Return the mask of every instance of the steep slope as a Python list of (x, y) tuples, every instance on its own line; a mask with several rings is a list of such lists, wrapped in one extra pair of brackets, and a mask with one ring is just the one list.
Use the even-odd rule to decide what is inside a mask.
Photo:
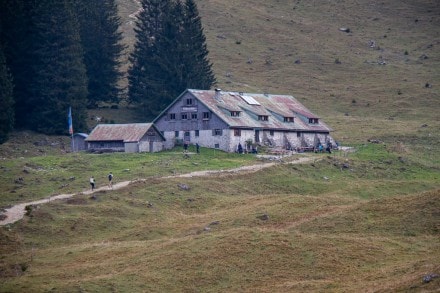
[[(440, 77), (440, 25), (440, 4), (435, 0), (412, 1), (387, 1), (378, 3), (364, 0), (316, 1), (273, 1), (255, 0), (251, 1), (209, 0), (197, 2), (205, 29), (210, 55), (218, 81), (218, 87), (228, 90), (292, 94), (332, 124), (339, 139), (360, 140), (376, 135), (416, 135), (421, 124), (427, 124), (434, 129), (440, 129), (438, 115), (440, 94), (438, 81)], [(128, 26), (125, 26), (128, 44), (134, 41)], [(133, 24), (127, 12), (123, 17), (126, 24)], [(127, 7), (129, 1), (123, 1), (125, 11), (131, 11)], [(132, 10), (138, 9), (138, 4), (133, 0)], [(347, 27), (349, 32), (340, 30)], [(358, 132), (353, 130), (363, 128)]]

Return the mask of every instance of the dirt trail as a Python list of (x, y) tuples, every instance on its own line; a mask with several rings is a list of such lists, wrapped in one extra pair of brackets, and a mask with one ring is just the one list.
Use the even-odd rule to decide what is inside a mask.
[[(105, 190), (107, 191), (110, 189), (106, 186), (95, 188), (94, 191), (88, 190), (77, 193), (67, 194), (62, 194), (30, 202), (15, 205), (8, 209), (2, 214), (6, 216), (6, 219), (0, 221), (0, 226), (14, 223), (22, 219), (25, 213), (25, 207), (29, 205), (37, 205), (47, 203), (54, 200), (66, 199), (81, 194), (86, 195)], [(197, 171), (189, 173), (160, 177), (164, 179), (175, 178), (187, 178), (204, 176), (215, 175), (224, 175), (238, 173), (249, 173), (256, 172), (265, 168), (271, 167), (281, 162), (269, 162), (271, 163), (266, 163), (241, 167), (227, 170), (217, 170)], [(316, 157), (301, 157), (296, 160), (285, 163), (292, 164), (300, 164), (316, 160)], [(128, 186), (128, 185), (134, 181), (123, 181), (113, 185), (113, 190), (117, 190)], [(139, 179), (135, 181), (144, 181), (149, 179)]]

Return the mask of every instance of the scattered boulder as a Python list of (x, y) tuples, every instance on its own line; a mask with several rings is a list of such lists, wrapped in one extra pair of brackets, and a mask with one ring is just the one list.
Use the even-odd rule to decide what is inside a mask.
[(182, 190), (186, 190), (186, 191), (190, 190), (190, 187), (188, 185), (184, 184), (178, 184), (177, 186)]
[(339, 31), (346, 32), (346, 33), (350, 33), (352, 31), (348, 28), (343, 27), (339, 28)]
[(382, 141), (375, 139), (368, 139), (368, 142), (378, 144), (382, 143)]
[(432, 281), (434, 279), (440, 277), (440, 275), (436, 274), (427, 274), (429, 275), (425, 275), (423, 278), (423, 282), (426, 283), (428, 283)]
[(24, 184), (24, 178), (22, 177), (20, 177), (16, 179), (13, 181), (17, 184)]
[(261, 220), (266, 221), (270, 218), (269, 217), (267, 214), (262, 214), (264, 215), (260, 215), (256, 217)]

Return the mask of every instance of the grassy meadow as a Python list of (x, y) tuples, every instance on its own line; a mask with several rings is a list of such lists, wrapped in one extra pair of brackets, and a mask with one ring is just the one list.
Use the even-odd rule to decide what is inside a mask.
[[(439, 292), (440, 276), (424, 283), (424, 277), (440, 275), (440, 52), (440, 6), (436, 0), (375, 2), (362, 0), (315, 1), (207, 0), (197, 1), (219, 87), (225, 90), (293, 95), (332, 127), (335, 139), (353, 151), (336, 151), (331, 154), (304, 154), (314, 159), (306, 164), (289, 164), (298, 154), (270, 168), (253, 173), (230, 173), (188, 178), (161, 178), (165, 176), (203, 170), (223, 170), (265, 162), (252, 155), (229, 154), (202, 148), (202, 153), (185, 159), (180, 148), (155, 154), (103, 154), (69, 153), (69, 137), (49, 137), (29, 132), (16, 132), (7, 143), (0, 145), (0, 208), (63, 193), (78, 193), (74, 197), (41, 205), (19, 222), (0, 227), (0, 292)], [(91, 111), (88, 118), (99, 116), (110, 123), (147, 122), (123, 103), (117, 109), (103, 108)], [(109, 171), (115, 173), (115, 181), (133, 181), (126, 189), (98, 191), (94, 197), (81, 193), (89, 189), (88, 178), (95, 175), (98, 186), (106, 185)], [(135, 0), (120, 1), (125, 43), (133, 44), (132, 19), (128, 16), (138, 8)], [(90, 119), (90, 128), (97, 121)]]

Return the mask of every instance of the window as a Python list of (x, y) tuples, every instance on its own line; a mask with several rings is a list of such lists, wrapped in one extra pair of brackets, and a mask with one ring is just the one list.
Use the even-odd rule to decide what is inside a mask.
[(203, 112), (203, 119), (210, 119), (210, 112)]
[(181, 119), (184, 120), (188, 119), (188, 114), (186, 113), (181, 113)]
[(199, 130), (195, 130), (195, 137), (199, 137)]
[(240, 111), (231, 111), (230, 114), (231, 112), (231, 117), (239, 117), (240, 115)]
[(270, 136), (274, 136), (274, 131), (272, 130), (270, 130)]
[(301, 137), (301, 133), (299, 132), (297, 132), (297, 137)]
[(218, 149), (220, 148), (219, 144), (215, 144), (215, 148)]
[(241, 129), (234, 129), (234, 136), (241, 136)]
[(318, 118), (309, 118), (309, 123), (312, 124), (318, 124)]
[(176, 138), (179, 137), (179, 131), (175, 131), (175, 136)]
[(189, 131), (185, 131), (184, 133), (184, 137), (186, 138), (190, 138), (190, 132)]
[(258, 120), (263, 121), (268, 121), (268, 116), (266, 115), (259, 115), (258, 118)]
[(186, 105), (192, 105), (193, 104), (193, 100), (191, 99), (186, 99)]
[(221, 136), (222, 134), (222, 129), (213, 129), (212, 131), (212, 135), (215, 136)]
[(284, 117), (284, 122), (286, 122), (293, 123), (294, 121), (294, 117)]
[(174, 113), (170, 113), (169, 116), (170, 121), (171, 120), (175, 120), (176, 118), (176, 114)]
[(191, 115), (191, 119), (196, 120), (197, 120), (198, 116), (197, 113), (192, 113)]

